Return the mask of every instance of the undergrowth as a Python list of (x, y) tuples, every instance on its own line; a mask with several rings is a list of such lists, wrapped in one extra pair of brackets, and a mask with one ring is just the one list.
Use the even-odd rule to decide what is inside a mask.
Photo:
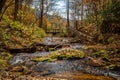
[(45, 31), (41, 28), (39, 28), (39, 27), (35, 25), (33, 26), (31, 25), (27, 26), (17, 21), (13, 21), (8, 18), (7, 17), (6, 15), (4, 20), (0, 22), (0, 45), (4, 45), (3, 44), (10, 47), (12, 46), (13, 47), (21, 47), (32, 44), (34, 42), (40, 42), (42, 37), (46, 36), (46, 35)]

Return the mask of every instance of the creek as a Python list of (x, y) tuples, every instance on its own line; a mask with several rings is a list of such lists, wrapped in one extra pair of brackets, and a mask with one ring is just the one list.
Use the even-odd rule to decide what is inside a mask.
[[(88, 58), (81, 59), (77, 60), (78, 59), (74, 60), (61, 60), (50, 62), (35, 62), (31, 61), (31, 58), (37, 58), (35, 57), (45, 56), (51, 53), (53, 51), (47, 51), (49, 52), (44, 51), (44, 52), (27, 53), (20, 53), (16, 54), (13, 58), (10, 59), (9, 63), (12, 65), (18, 65), (22, 63), (24, 63), (25, 66), (32, 66), (31, 69), (33, 75), (36, 71), (37, 73), (38, 74), (42, 76), (48, 77), (49, 76), (61, 79), (70, 80), (78, 80), (83, 79), (80, 77), (84, 76), (95, 77), (99, 77), (102, 79), (93, 79), (96, 80), (102, 80), (107, 79), (108, 76), (112, 77), (112, 79), (111, 78), (107, 80), (115, 80), (115, 79), (120, 80), (120, 73), (118, 72), (112, 71), (108, 69), (101, 69), (100, 67), (96, 67), (89, 65), (86, 64), (88, 60)], [(84, 51), (86, 54), (89, 53), (84, 45), (79, 43), (69, 43), (69, 39), (65, 38), (53, 37), (54, 38), (48, 37), (43, 39), (43, 43), (47, 45), (64, 44), (69, 45), (70, 48)], [(101, 77), (102, 76), (104, 77)]]

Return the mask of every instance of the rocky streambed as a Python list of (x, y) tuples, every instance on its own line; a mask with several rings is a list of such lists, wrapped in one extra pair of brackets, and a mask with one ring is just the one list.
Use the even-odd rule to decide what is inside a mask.
[[(92, 64), (90, 59), (91, 59), (90, 57), (86, 56), (84, 58), (74, 59), (70, 59), (56, 60), (48, 61), (50, 60), (38, 61), (36, 62), (31, 59), (45, 57), (49, 57), (49, 55), (55, 51), (50, 51), (48, 52), (44, 51), (44, 52), (26, 53), (20, 53), (16, 54), (13, 58), (10, 59), (9, 63), (13, 66), (11, 70), (12, 71), (24, 71), (24, 73), (28, 72), (31, 75), (39, 75), (45, 78), (38, 78), (38, 80), (40, 80), (51, 77), (54, 79), (45, 79), (48, 80), (106, 80), (120, 80), (120, 73), (116, 71), (111, 70), (107, 68), (101, 68), (101, 66), (95, 66), (100, 64), (94, 63)], [(66, 53), (71, 53), (71, 50), (71, 49), (77, 51), (75, 50), (83, 51), (87, 56), (88, 52), (85, 46), (79, 43), (76, 43), (70, 44), (68, 39), (60, 38), (52, 38), (48, 37), (50, 38), (44, 38), (43, 41), (44, 44), (49, 45), (64, 44), (63, 48), (61, 49), (55, 50), (58, 51), (62, 51)], [(69, 48), (70, 50), (68, 50), (68, 46)], [(64, 47), (64, 51), (63, 49)]]

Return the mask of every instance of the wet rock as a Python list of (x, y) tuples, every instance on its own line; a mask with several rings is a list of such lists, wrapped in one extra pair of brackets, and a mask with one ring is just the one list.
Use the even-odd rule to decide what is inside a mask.
[[(23, 68), (17, 68), (13, 69), (13, 71), (22, 71), (23, 74), (36, 73), (37, 74), (31, 78), (30, 76), (28, 80), (32, 80), (34, 79), (36, 80), (36, 78), (33, 78), (34, 77), (37, 75), (47, 76), (53, 74), (53, 75), (56, 74), (60, 73), (62, 74), (64, 72), (70, 72), (74, 73), (79, 72), (85, 72), (90, 74), (101, 75), (116, 77), (116, 76), (118, 77), (120, 76), (117, 72), (113, 72), (108, 69), (102, 69), (98, 66), (102, 66), (104, 65), (104, 61), (103, 63), (102, 59), (92, 58), (87, 59), (86, 57), (81, 59), (69, 60), (59, 60), (61, 61), (57, 60), (52, 62), (35, 62), (31, 61), (31, 59), (36, 58), (49, 56), (52, 52), (50, 52), (36, 52), (32, 54), (26, 53), (22, 53), (18, 54), (15, 56), (10, 60), (10, 64), (19, 66), (19, 65), (23, 64), (21, 65), (25, 65), (21, 67)], [(58, 50), (57, 51), (57, 52), (59, 55), (70, 54), (77, 56), (76, 54), (78, 54), (80, 50), (84, 48), (86, 51), (86, 47), (84, 45), (78, 44), (71, 44), (68, 46), (64, 46), (66, 47)], [(58, 47), (58, 44), (60, 44), (64, 45), (60, 42), (64, 41), (61, 39), (52, 39), (52, 41), (51, 40), (48, 44), (46, 43), (50, 40), (46, 40), (44, 45), (42, 44), (39, 45), (35, 43), (34, 45), (41, 48), (41, 45), (42, 45), (42, 48), (45, 48), (45, 51), (48, 49), (53, 48), (53, 46), (56, 47), (56, 43)], [(24, 77), (22, 77), (15, 80), (17, 80), (21, 79), (22, 80), (26, 79), (25, 75)], [(87, 65), (89, 64), (94, 64), (94, 67), (93, 65)], [(73, 49), (70, 49), (71, 47)], [(51, 45), (51, 41), (52, 43)], [(59, 43), (57, 43), (58, 41)], [(65, 43), (67, 43), (66, 41)], [(52, 47), (50, 46), (52, 45)], [(69, 46), (70, 48), (68, 48)], [(12, 70), (12, 68), (10, 69)], [(73, 80), (75, 80), (74, 78)], [(88, 61), (88, 64), (87, 63)]]
[(24, 63), (24, 62), (29, 60), (29, 56), (26, 56), (25, 53), (20, 53), (24, 55), (21, 55), (19, 54), (10, 59), (9, 63), (12, 65), (16, 65)]
[(99, 66), (97, 67), (104, 66), (105, 66), (104, 62), (101, 58), (97, 58), (97, 59), (92, 57), (88, 57), (89, 61), (89, 65), (96, 66), (96, 67)]
[(10, 71), (15, 72), (23, 72), (24, 68), (21, 66), (15, 66), (17, 67), (13, 67)]
[(31, 66), (35, 64), (35, 62), (32, 62), (31, 59), (34, 58), (47, 55), (50, 53), (48, 52), (37, 52), (32, 54), (24, 53), (20, 53), (10, 59), (9, 62), (11, 65), (19, 65), (23, 64), (27, 66)]
[(13, 68), (9, 71), (14, 72), (21, 72), (23, 74), (30, 74), (31, 72), (30, 68), (29, 70), (28, 67), (24, 66), (14, 66), (16, 67), (11, 67)]

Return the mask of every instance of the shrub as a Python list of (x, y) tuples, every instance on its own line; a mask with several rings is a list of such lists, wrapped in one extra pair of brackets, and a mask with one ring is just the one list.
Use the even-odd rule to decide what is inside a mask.
[(32, 44), (33, 42), (37, 42), (42, 41), (39, 39), (46, 36), (46, 35), (45, 31), (37, 26), (28, 26), (24, 25), (21, 23), (17, 21), (13, 21), (9, 19), (6, 17), (6, 19), (1, 22), (0, 23), (1, 24), (3, 25), (0, 25), (1, 27), (0, 26), (1, 40), (2, 40), (1, 43), (3, 43), (8, 46), (21, 47), (22, 47), (22, 46), (27, 44), (28, 45)]

